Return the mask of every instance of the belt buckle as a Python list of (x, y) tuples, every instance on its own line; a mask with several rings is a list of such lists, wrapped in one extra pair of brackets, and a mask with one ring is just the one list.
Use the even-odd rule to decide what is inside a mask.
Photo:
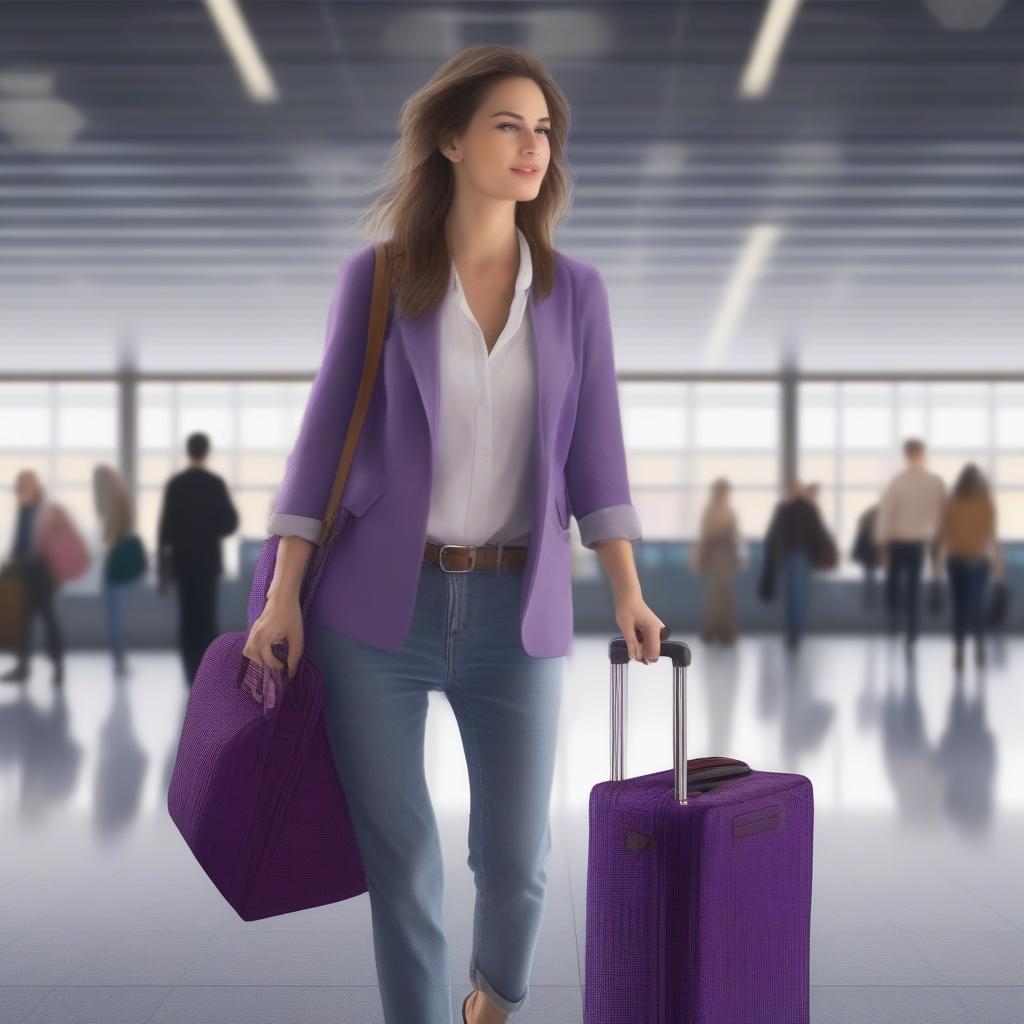
[[(444, 572), (455, 573), (462, 573), (472, 571), (474, 567), (476, 547), (472, 545), (446, 544), (441, 547), (439, 554), (439, 566)], [(444, 551), (449, 548), (462, 548), (471, 551), (469, 566), (465, 569), (448, 569), (444, 566), (443, 561)]]

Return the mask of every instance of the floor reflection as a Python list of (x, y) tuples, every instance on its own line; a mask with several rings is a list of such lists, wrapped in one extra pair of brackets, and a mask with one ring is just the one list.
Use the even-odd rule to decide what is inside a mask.
[[(988, 666), (954, 670), (947, 640), (922, 636), (911, 658), (899, 640), (882, 637), (812, 637), (792, 652), (775, 636), (753, 636), (728, 649), (695, 643), (687, 683), (688, 756), (738, 756), (758, 770), (792, 772), (811, 777), (815, 800), (813, 1003), (815, 1021), (916, 1019), (982, 1022), (1023, 1018), (1024, 898), (1018, 875), (1024, 847), (1024, 757), (1019, 739), (1024, 703), (1012, 663), (1022, 650), (1014, 639), (990, 645)], [(64, 688), (54, 688), (41, 658), (29, 683), (0, 689), (0, 1019), (170, 1021), (279, 1019), (381, 1021), (366, 897), (267, 922), (242, 923), (214, 890), (166, 814), (166, 794), (188, 695), (174, 654), (139, 652), (128, 677), (116, 679), (99, 652), (70, 655)], [(607, 638), (577, 636), (567, 667), (552, 812), (554, 842), (544, 926), (534, 969), (530, 1021), (582, 1021), (588, 796), (609, 771)], [(426, 741), (426, 771), (443, 837), (454, 1018), (465, 993), (474, 894), (465, 850), (469, 790), (458, 728), (442, 694), (432, 694)], [(626, 775), (648, 774), (671, 766), (671, 670), (665, 663), (628, 669)], [(255, 1006), (241, 986), (257, 986), (262, 998)]]

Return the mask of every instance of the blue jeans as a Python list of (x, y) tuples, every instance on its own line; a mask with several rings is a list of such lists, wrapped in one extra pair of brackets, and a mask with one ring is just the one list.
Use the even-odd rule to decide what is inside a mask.
[(429, 690), (444, 692), (456, 716), (468, 767), (471, 799), (467, 848), (476, 891), (469, 980), (508, 1015), (523, 1006), (546, 895), (546, 864), (551, 846), (549, 810), (565, 657), (535, 658), (525, 653), (520, 640), (519, 609), (523, 569), (450, 573), (423, 562), (409, 634), (395, 650), (385, 651), (315, 624), (311, 627), (310, 654), (325, 678), (325, 723), (367, 876), (378, 979), (386, 1024), (451, 1024), (449, 950), (442, 924), (443, 866), (438, 829), (424, 774), (424, 739)]
[(890, 541), (889, 546), (889, 561), (885, 586), (886, 605), (890, 633), (896, 633), (900, 610), (905, 608), (906, 618), (906, 635), (908, 640), (915, 641), (918, 631), (921, 574), (925, 556), (925, 543), (916, 541)]
[(806, 621), (810, 582), (810, 561), (807, 552), (801, 548), (789, 552), (784, 556), (782, 564), (782, 578), (784, 602), (785, 630), (787, 640), (794, 643), (799, 641), (804, 630)]
[(108, 642), (115, 657), (120, 661), (124, 659), (125, 648), (123, 636), (123, 611), (128, 591), (136, 585), (137, 581), (133, 581), (115, 583), (104, 581), (102, 585), (106, 610)]
[(968, 630), (974, 635), (976, 642), (980, 643), (985, 631), (985, 598), (989, 564), (986, 558), (976, 557), (947, 556), (947, 570), (953, 599), (952, 620), (954, 640), (959, 645), (963, 644)]

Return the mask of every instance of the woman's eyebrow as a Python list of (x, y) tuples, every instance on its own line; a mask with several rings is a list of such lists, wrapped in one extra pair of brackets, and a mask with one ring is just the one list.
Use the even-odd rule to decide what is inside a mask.
[[(522, 121), (525, 120), (522, 115), (509, 111), (502, 110), (490, 115), (491, 117), (502, 116), (510, 116)], [(546, 121), (550, 122), (550, 117), (545, 116), (537, 119), (539, 121)]]

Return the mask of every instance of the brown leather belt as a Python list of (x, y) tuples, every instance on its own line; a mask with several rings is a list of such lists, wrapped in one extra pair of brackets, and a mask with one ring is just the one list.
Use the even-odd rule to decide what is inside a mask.
[(499, 545), (473, 546), (469, 545), (447, 544), (443, 545), (428, 541), (425, 545), (424, 554), (424, 561), (447, 572), (464, 572), (476, 570), (491, 571), (524, 568), (527, 558), (528, 546), (506, 547)]

